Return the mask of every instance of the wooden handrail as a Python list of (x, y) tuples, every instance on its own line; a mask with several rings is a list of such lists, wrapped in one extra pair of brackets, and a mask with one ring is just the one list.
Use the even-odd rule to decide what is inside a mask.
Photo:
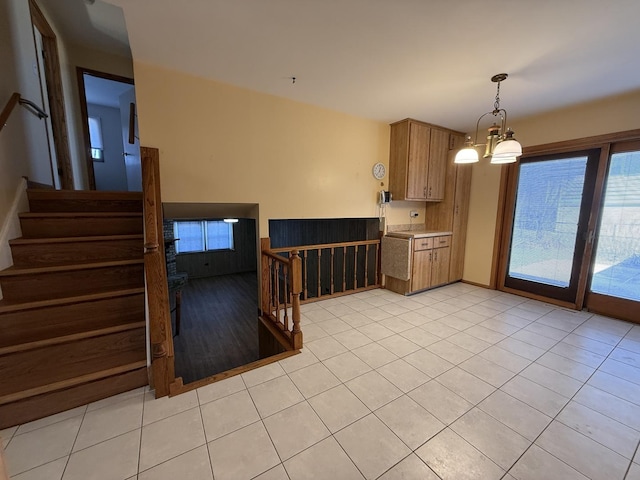
[(10, 115), (14, 108), (18, 103), (21, 97), (19, 93), (14, 92), (9, 99), (7, 103), (0, 114), (0, 132), (6, 124)]
[(163, 237), (159, 234), (162, 230), (162, 216), (159, 180), (159, 152), (156, 148), (141, 147), (141, 164), (142, 168), (145, 248), (144, 262), (148, 304), (149, 327), (150, 335), (153, 385), (156, 393), (156, 398), (168, 395), (172, 385), (176, 380), (175, 376), (173, 344), (171, 330), (171, 322), (167, 283), (166, 265), (163, 244)]
[[(300, 246), (293, 247), (299, 251), (303, 251), (322, 249), (329, 249), (339, 247), (346, 247), (364, 245), (372, 245), (380, 243), (380, 239), (375, 239), (373, 240), (354, 241), (348, 242), (343, 242), (324, 244), (319, 244)], [(269, 251), (276, 253), (290, 252), (292, 247), (283, 247), (279, 248), (273, 248)]]
[(23, 105), (29, 111), (41, 119), (49, 117), (48, 116), (45, 111), (32, 101), (24, 98), (18, 93), (14, 92), (11, 96), (0, 114), (0, 131), (4, 128), (13, 110), (17, 104)]

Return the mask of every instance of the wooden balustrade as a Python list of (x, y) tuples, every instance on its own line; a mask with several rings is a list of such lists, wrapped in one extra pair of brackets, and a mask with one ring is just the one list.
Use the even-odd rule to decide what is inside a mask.
[(268, 238), (262, 238), (261, 243), (261, 290), (261, 306), (262, 316), (268, 320), (277, 327), (278, 331), (286, 340), (292, 350), (302, 349), (303, 337), (300, 327), (300, 295), (302, 291), (302, 262), (297, 250), (288, 251), (288, 257), (276, 254), (269, 249), (270, 242)]
[[(171, 328), (171, 321), (168, 295), (166, 265), (164, 255), (164, 241), (162, 233), (162, 210), (160, 193), (159, 170), (159, 153), (157, 149), (145, 147), (141, 147), (141, 161), (143, 185), (145, 250), (144, 261), (148, 306), (149, 329), (150, 330), (152, 382), (157, 397), (167, 396), (175, 385), (174, 355)], [(181, 378), (176, 384), (181, 385)]]
[[(380, 239), (293, 247), (301, 257), (302, 274), (301, 279), (301, 303), (305, 303), (339, 296), (380, 287)], [(270, 250), (270, 254), (289, 257), (291, 248), (275, 248)]]

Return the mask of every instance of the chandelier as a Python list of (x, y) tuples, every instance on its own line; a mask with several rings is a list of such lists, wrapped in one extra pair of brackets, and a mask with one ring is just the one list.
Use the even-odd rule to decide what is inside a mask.
[[(522, 153), (522, 146), (514, 137), (514, 133), (511, 129), (506, 128), (507, 114), (506, 110), (500, 108), (500, 83), (508, 78), (508, 74), (504, 73), (494, 75), (491, 79), (492, 82), (497, 83), (497, 91), (494, 104), (494, 109), (480, 116), (476, 124), (475, 141), (472, 142), (471, 136), (467, 136), (465, 147), (458, 152), (455, 157), (454, 163), (475, 163), (479, 161), (479, 157), (476, 147), (485, 146), (485, 152), (482, 158), (490, 158), (492, 164), (497, 164), (514, 163)], [(488, 136), (485, 144), (478, 144), (478, 131), (480, 122), (486, 115), (493, 115), (494, 119), (494, 123), (488, 130)]]

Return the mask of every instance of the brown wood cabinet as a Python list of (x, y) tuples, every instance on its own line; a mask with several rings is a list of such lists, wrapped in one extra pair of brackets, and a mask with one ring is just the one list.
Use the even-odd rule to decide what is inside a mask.
[(444, 198), (445, 193), (447, 162), (450, 143), (450, 133), (461, 135), (444, 128), (410, 119), (391, 124), (390, 157), (390, 188), (394, 200), (440, 201)]
[(387, 276), (385, 288), (403, 294), (412, 293), (445, 284), (449, 282), (449, 268), (451, 244), (451, 235), (441, 235), (436, 237), (414, 238), (413, 240), (411, 256), (411, 277), (407, 280), (402, 280)]
[(440, 203), (427, 203), (426, 208), (425, 224), (427, 229), (435, 230), (452, 231), (450, 255), (450, 264), (448, 282), (454, 282), (462, 279), (464, 262), (467, 224), (469, 209), (469, 201), (471, 185), (471, 165), (457, 165), (453, 162), (455, 154), (464, 142), (464, 136), (451, 134), (449, 157), (446, 164), (445, 195)]

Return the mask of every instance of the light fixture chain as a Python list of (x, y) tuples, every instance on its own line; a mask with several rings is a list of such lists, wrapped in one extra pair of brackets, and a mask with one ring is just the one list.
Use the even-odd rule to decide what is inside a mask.
[(500, 108), (500, 100), (499, 96), (500, 92), (500, 81), (498, 81), (497, 84), (497, 91), (494, 104), (494, 115)]

